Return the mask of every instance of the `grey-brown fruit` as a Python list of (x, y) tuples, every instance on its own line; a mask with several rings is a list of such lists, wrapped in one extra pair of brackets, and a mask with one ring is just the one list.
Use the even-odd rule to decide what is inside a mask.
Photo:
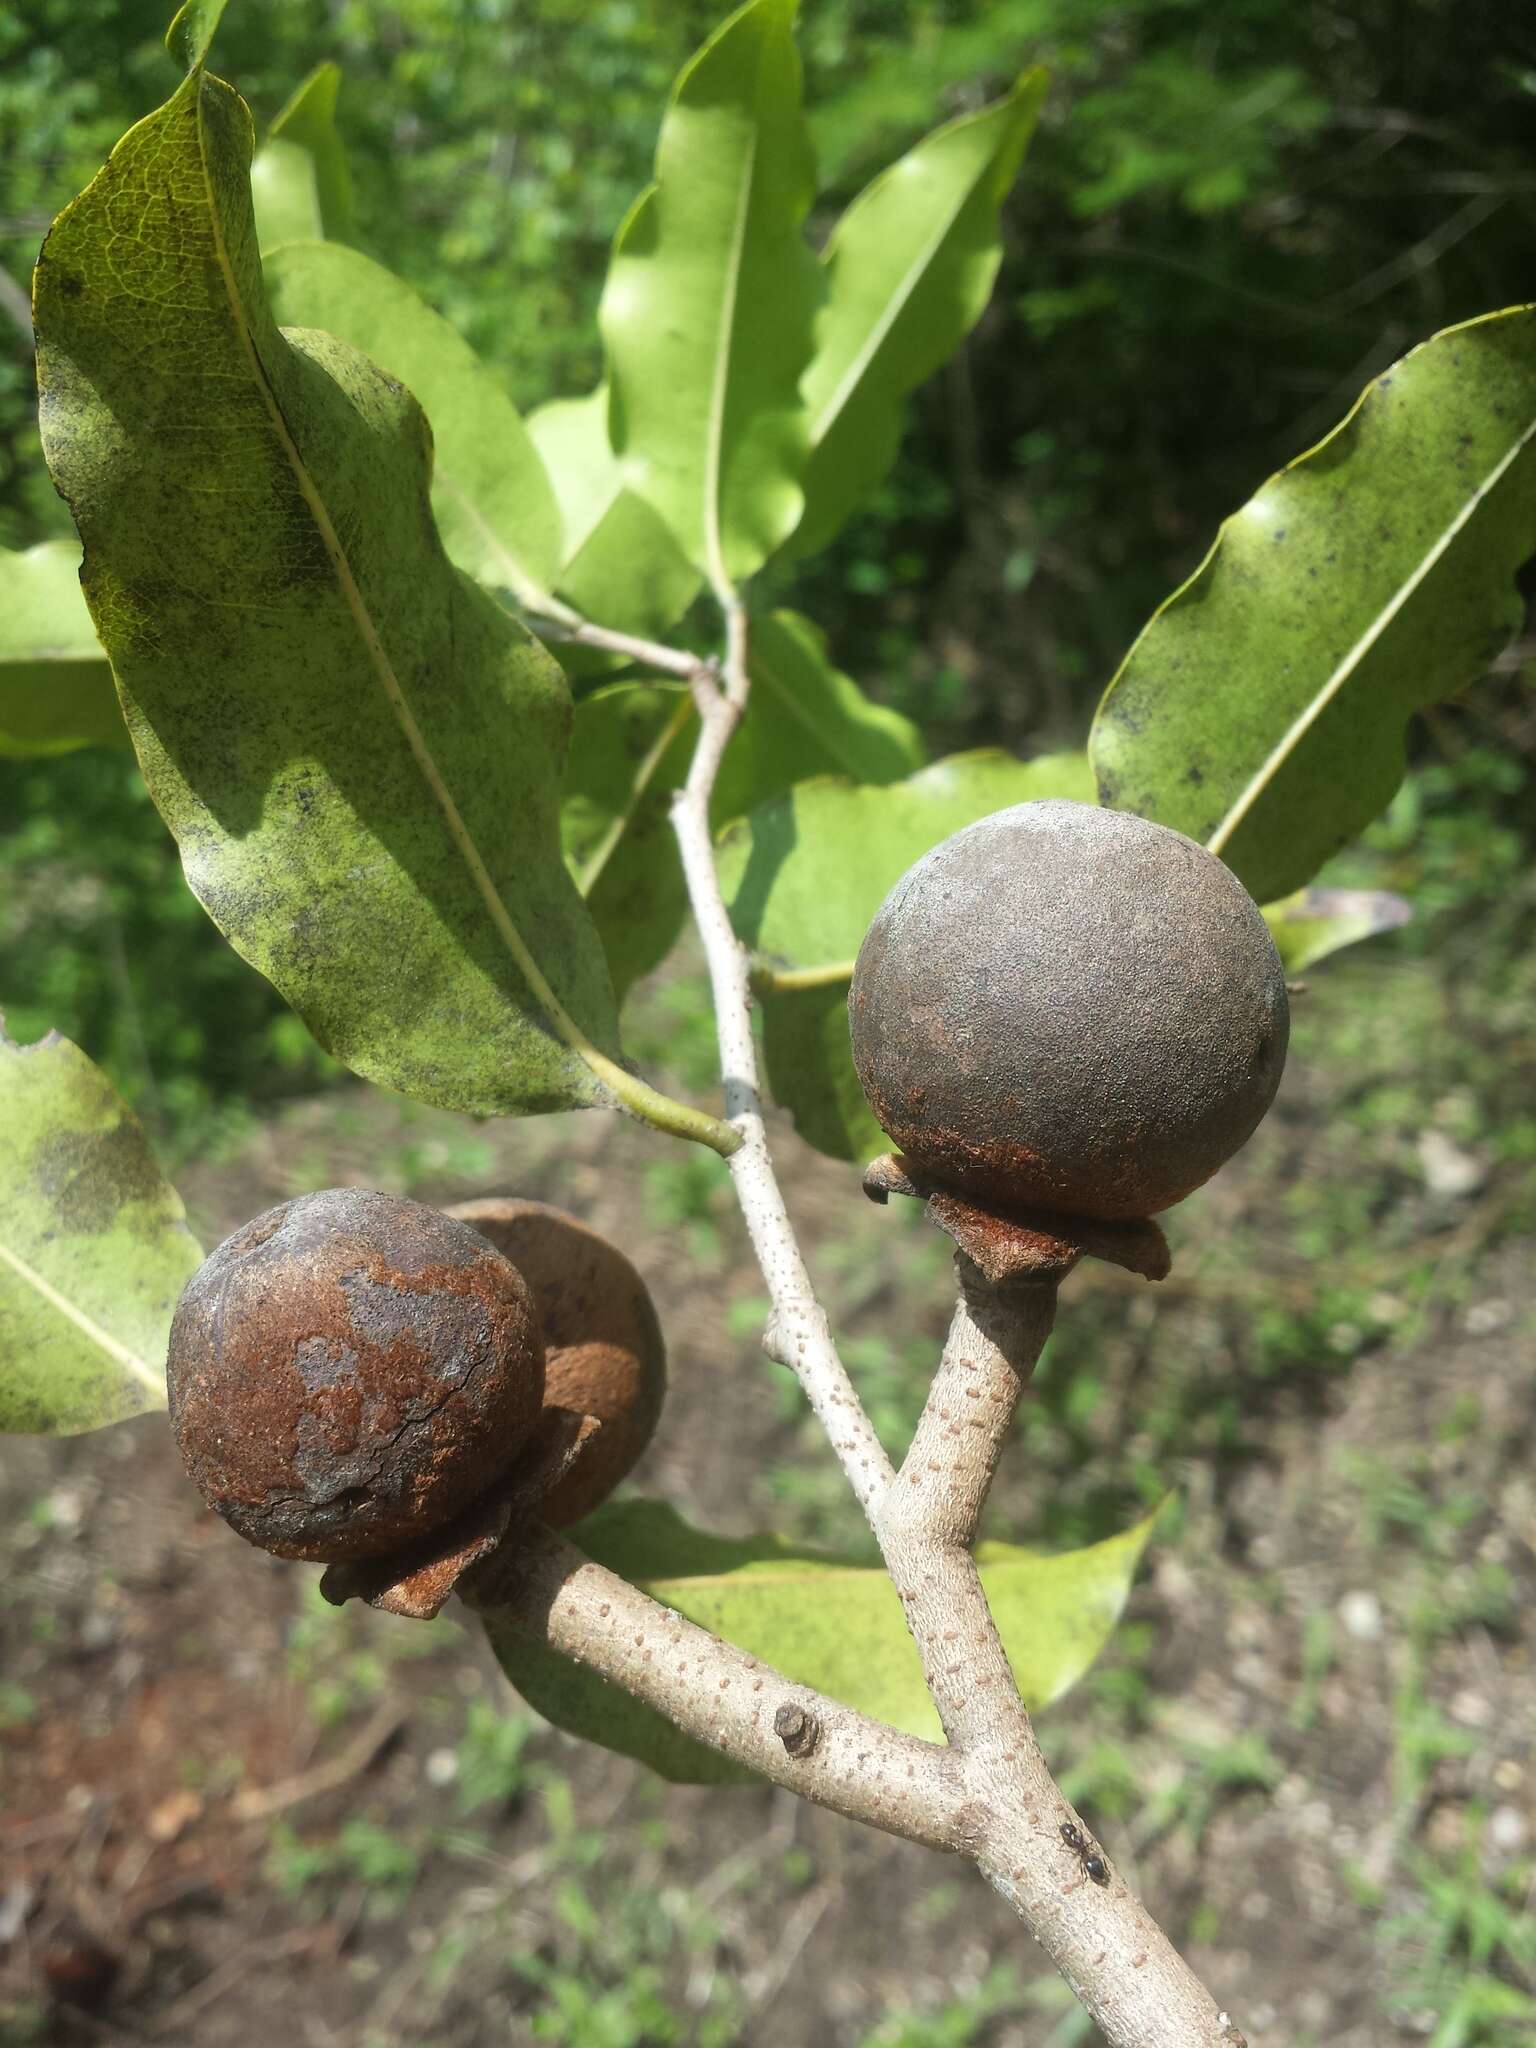
[(460, 1513), (514, 1461), (541, 1413), (544, 1378), (539, 1320), (530, 1286), (480, 1233), (427, 1205), (367, 1190), (340, 1188), (305, 1195), (258, 1216), (218, 1247), (188, 1282), (173, 1320), (167, 1365), (171, 1420), (185, 1463), (205, 1498), (243, 1537), (280, 1556), (334, 1562), (385, 1555), (416, 1542)]
[(1284, 969), (1260, 912), (1230, 870), (1186, 836), (1129, 814), (1058, 799), (1007, 808), (958, 832), (922, 857), (895, 886), (874, 918), (859, 953), (849, 997), (854, 1063), (874, 1115), (902, 1153), (942, 1184), (986, 1204), (1115, 1220), (1152, 1216), (1197, 1189), (1248, 1139), (1270, 1105), (1280, 1080), (1289, 1032)]
[(535, 1296), (545, 1344), (545, 1404), (596, 1417), (602, 1425), (540, 1504), (540, 1518), (553, 1527), (566, 1527), (595, 1509), (631, 1469), (653, 1435), (666, 1391), (665, 1349), (659, 1322), (646, 1286), (628, 1259), (600, 1234), (556, 1207), (529, 1200), (497, 1197), (459, 1204), (446, 1213), (474, 1226), (523, 1274)]

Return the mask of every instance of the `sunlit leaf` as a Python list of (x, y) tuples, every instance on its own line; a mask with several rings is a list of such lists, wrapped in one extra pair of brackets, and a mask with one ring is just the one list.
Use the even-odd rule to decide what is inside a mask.
[(812, 159), (801, 107), (801, 72), (792, 32), (797, 0), (750, 0), (711, 37), (680, 75), (664, 115), (654, 182), (620, 228), (599, 313), (611, 376), (609, 431), (627, 484), (661, 511), (689, 558), (722, 594), (757, 567), (797, 523), (806, 442), (797, 384), (810, 352), (820, 273), (801, 231), (815, 190)]
[(1264, 907), (1263, 913), (1288, 975), (1296, 975), (1330, 955), (1379, 934), (1399, 928), (1410, 920), (1413, 909), (1407, 900), (1389, 891), (1307, 888)]
[(1536, 551), (1536, 308), (1520, 307), (1444, 331), (1375, 379), (1337, 430), (1269, 481), (1223, 528), (1205, 562), (1148, 623), (1101, 703), (1089, 745), (1102, 801), (1177, 827), (1218, 853), (1260, 902), (1288, 895), (1388, 804), (1405, 770), (1405, 728), (1413, 711), (1452, 694), (1489, 666), (1525, 616), (1515, 576)]
[(553, 486), (525, 425), (499, 382), (452, 326), (433, 311), (408, 284), (359, 252), (331, 241), (288, 244), (269, 253), (262, 268), (273, 316), (281, 326), (323, 330), (361, 351), (407, 388), (426, 413), (433, 437), (432, 504), (444, 545), (453, 561), (486, 584), (509, 588), (524, 605), (545, 605), (560, 562), (561, 522)]
[(1026, 761), (990, 747), (951, 756), (886, 789), (873, 789), (829, 779), (803, 784), (744, 819), (721, 837), (717, 865), (735, 930), (761, 961), (777, 969), (821, 970), (853, 959), (877, 908), (906, 869), (939, 841), (977, 819), (1016, 803), (1052, 797), (1092, 802), (1092, 780), (1082, 755), (1049, 755)]
[(162, 1176), (140, 1127), (103, 1074), (73, 1044), (54, 1033), (29, 1046), (16, 1046), (0, 1032), (0, 1369), (0, 1431), (73, 1434), (165, 1406), (165, 1355), (170, 1322), (180, 1291), (202, 1257), (176, 1192)]
[[(548, 403), (530, 414), (526, 426), (550, 477), (562, 515), (563, 533), (555, 591), (581, 618), (646, 639), (660, 639), (696, 597), (703, 579), (682, 551), (662, 517), (647, 501), (626, 488), (607, 436), (608, 391), (604, 385), (583, 399)], [(579, 676), (603, 674), (629, 658), (557, 641), (553, 650), (570, 673)]]
[(951, 357), (988, 302), (1001, 256), (998, 211), (1017, 173), (1045, 92), (1045, 74), (1026, 73), (1003, 100), (940, 127), (859, 194), (834, 230), (824, 254), (828, 291), (816, 324), (816, 348), (802, 385), (812, 454), (803, 479), (806, 506), (791, 545), (797, 554), (820, 548), (888, 471), (898, 449), (907, 394)]
[[(907, 1733), (939, 1741), (941, 1733), (896, 1591), (883, 1568), (853, 1564), (799, 1548), (772, 1536), (727, 1540), (692, 1528), (667, 1504), (635, 1501), (607, 1505), (572, 1532), (572, 1539), (592, 1557), (678, 1612), (798, 1681)], [(988, 1597), (1024, 1700), (1035, 1712), (1062, 1696), (1098, 1656), (1122, 1610), (1155, 1514), (1119, 1536), (1084, 1549), (1048, 1556), (1006, 1544), (984, 1543), (976, 1551)], [(674, 1782), (745, 1782), (749, 1775), (614, 1687), (521, 1635), (490, 1612), (483, 1617), (497, 1658), (525, 1700), (555, 1725), (643, 1762)]]
[(91, 743), (125, 744), (127, 736), (107, 659), (98, 640), (79, 585), (80, 549), (71, 541), (45, 542), (17, 554), (0, 549), (0, 756), (61, 753)]
[(273, 122), (251, 165), (251, 185), (259, 246), (266, 252), (282, 242), (315, 239), (350, 241), (354, 228), (351, 182), (345, 152), (334, 119), (342, 74), (337, 64), (322, 63), (306, 78)]
[[(597, 936), (559, 857), (557, 805), (571, 706), (556, 664), (443, 555), (427, 502), (430, 437), (416, 401), (352, 346), (311, 330), (280, 336), (263, 295), (248, 188), (250, 115), (230, 87), (195, 71), (167, 104), (125, 136), (98, 179), (57, 221), (39, 261), (36, 306), (44, 449), (85, 541), (84, 593), (114, 666), (150, 792), (178, 838), (189, 883), (239, 950), (275, 983), (325, 1045), (359, 1072), (422, 1099), (463, 1110), (522, 1111), (609, 1100), (621, 1089), (612, 995)], [(134, 247), (136, 291), (121, 289), (120, 251)]]

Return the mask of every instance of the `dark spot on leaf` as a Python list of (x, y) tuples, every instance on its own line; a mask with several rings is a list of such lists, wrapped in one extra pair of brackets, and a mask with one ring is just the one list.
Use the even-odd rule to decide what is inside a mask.
[(124, 1204), (156, 1201), (164, 1185), (136, 1123), (126, 1117), (105, 1134), (65, 1132), (39, 1145), (33, 1157), (32, 1177), (62, 1229), (74, 1234), (100, 1234), (112, 1229)]

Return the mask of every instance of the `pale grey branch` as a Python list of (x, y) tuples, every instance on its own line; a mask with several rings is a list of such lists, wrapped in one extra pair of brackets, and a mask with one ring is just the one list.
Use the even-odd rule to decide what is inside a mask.
[(894, 1834), (948, 1851), (967, 1846), (974, 1823), (961, 1761), (949, 1748), (900, 1733), (800, 1684), (699, 1627), (548, 1532), (537, 1531), (505, 1549), (459, 1587), (469, 1603), (482, 1611), (492, 1629), (511, 1625), (632, 1694), (702, 1744), (819, 1804)]

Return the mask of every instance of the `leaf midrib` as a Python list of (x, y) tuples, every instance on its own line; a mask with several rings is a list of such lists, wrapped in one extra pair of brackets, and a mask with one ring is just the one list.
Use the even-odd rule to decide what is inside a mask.
[(620, 809), (575, 878), (578, 889), (584, 900), (589, 899), (601, 878), (608, 862), (631, 823), (664, 757), (694, 711), (693, 703), (685, 690), (636, 773), (626, 804)]
[(706, 550), (710, 579), (718, 596), (729, 602), (735, 591), (725, 567), (723, 548), (723, 459), (726, 400), (743, 255), (758, 149), (758, 131), (754, 123), (749, 136), (743, 165), (735, 220), (730, 245), (716, 341), (716, 357), (712, 384), (706, 458)]
[(1489, 474), (1469, 491), (1463, 505), (1423, 557), (1414, 574), (1405, 580), (1344, 656), (1320, 690), (1282, 735), (1207, 841), (1208, 851), (1220, 856), (1251, 811), (1306, 736), (1388, 629), (1519, 457), (1536, 436), (1535, 415)]
[(195, 88), (199, 159), (214, 254), (236, 333), (258, 393), (331, 562), (337, 582), (384, 695), (498, 933), (558, 1037), (605, 1083), (615, 1070), (561, 1005), (508, 911), (409, 706), (326, 507), (299, 450), (259, 356), (234, 275), (210, 171), (203, 110), (204, 78), (199, 72)]
[(7, 1266), (46, 1303), (76, 1328), (86, 1339), (137, 1379), (153, 1395), (160, 1406), (166, 1405), (166, 1391), (163, 1378), (156, 1375), (145, 1360), (113, 1337), (18, 1254), (0, 1240), (0, 1262)]
[[(812, 717), (801, 700), (782, 682), (771, 661), (758, 654), (752, 658), (751, 667), (754, 687), (768, 686), (777, 701), (825, 750), (838, 765), (838, 772), (845, 772), (856, 780), (860, 779), (859, 764), (827, 729)], [(869, 710), (876, 711), (881, 707), (870, 705)], [(780, 624), (780, 631), (788, 631)]]
[[(875, 324), (863, 349), (854, 358), (810, 429), (810, 444), (813, 449), (819, 447), (836, 423), (873, 358), (881, 348), (927, 272), (938, 249), (973, 196), (981, 180), (996, 158), (1001, 143), (992, 151), (925, 244), (897, 291), (891, 294), (881, 319)], [(829, 268), (841, 233), (854, 220), (857, 201), (827, 247)]]

